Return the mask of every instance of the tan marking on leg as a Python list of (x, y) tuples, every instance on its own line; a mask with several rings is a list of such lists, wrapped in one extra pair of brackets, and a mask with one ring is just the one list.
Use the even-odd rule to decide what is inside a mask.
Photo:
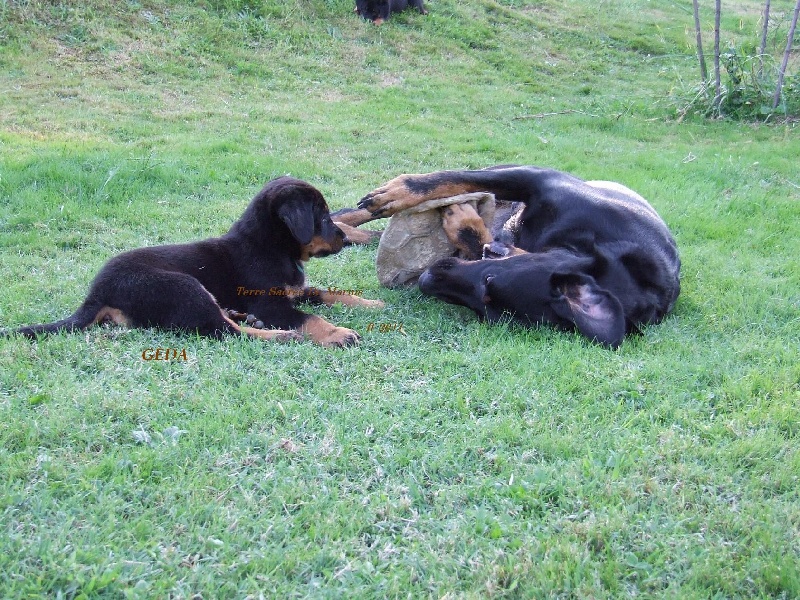
[(375, 239), (380, 237), (382, 232), (378, 231), (360, 230), (354, 227), (338, 221), (333, 222), (342, 230), (346, 237), (346, 241), (352, 244), (366, 245), (370, 243)]
[(363, 198), (359, 205), (373, 213), (376, 218), (387, 217), (429, 200), (454, 196), (475, 191), (483, 191), (477, 184), (466, 182), (444, 182), (423, 193), (412, 192), (408, 182), (423, 183), (428, 179), (439, 175), (439, 173), (418, 175), (400, 175), (372, 191)]
[(222, 316), (237, 332), (244, 333), (250, 336), (269, 341), (283, 341), (302, 340), (304, 337), (295, 331), (289, 330), (256, 329), (251, 327), (240, 325), (228, 317), (222, 309), (221, 311)]
[(424, 200), (443, 198), (455, 196), (471, 192), (484, 191), (479, 185), (466, 182), (451, 182), (440, 184), (424, 195)]
[[(483, 245), (492, 242), (492, 236), (482, 219), (477, 212), (470, 204), (463, 203), (442, 208), (443, 222), (443, 228), (449, 240), (467, 259), (474, 260), (481, 258)], [(465, 242), (470, 241), (470, 246)]]
[(324, 319), (315, 315), (309, 315), (306, 321), (300, 329), (300, 331), (309, 336), (313, 342), (323, 346), (332, 346), (343, 347), (356, 345), (360, 339), (360, 335), (356, 332), (350, 329), (335, 326)]
[(335, 223), (341, 227), (342, 224), (356, 227), (372, 220), (375, 218), (370, 211), (363, 209), (357, 209), (335, 216)]
[(93, 325), (99, 323), (111, 323), (128, 326), (129, 325), (129, 321), (126, 315), (119, 309), (107, 306), (103, 306), (98, 312), (91, 324)]
[(264, 340), (271, 341), (300, 341), (304, 338), (296, 332), (292, 330), (266, 329), (257, 329), (245, 325), (241, 325), (230, 318), (224, 308), (220, 307), (215, 297), (207, 289), (203, 288), (218, 307), (223, 318), (235, 331)]
[(385, 305), (384, 301), (367, 299), (351, 294), (344, 293), (340, 294), (321, 291), (318, 297), (322, 303), (328, 306), (338, 303), (348, 306), (371, 308), (383, 308)]

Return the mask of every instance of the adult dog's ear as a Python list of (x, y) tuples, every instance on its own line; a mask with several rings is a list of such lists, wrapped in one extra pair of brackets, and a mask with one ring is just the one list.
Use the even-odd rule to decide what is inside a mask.
[(579, 332), (587, 337), (612, 348), (617, 348), (621, 343), (626, 332), (624, 311), (618, 299), (608, 291), (598, 286), (592, 277), (582, 274), (557, 274), (551, 276), (551, 289), (553, 296), (552, 308), (557, 315), (574, 323)]
[(293, 236), (299, 244), (306, 245), (310, 243), (314, 233), (315, 225), (313, 209), (313, 203), (310, 202), (301, 195), (295, 192), (291, 198), (283, 203), (276, 211), (278, 216), (281, 220), (288, 228)]

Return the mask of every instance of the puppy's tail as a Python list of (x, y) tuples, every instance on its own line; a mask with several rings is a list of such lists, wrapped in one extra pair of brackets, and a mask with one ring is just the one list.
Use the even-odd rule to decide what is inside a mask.
[(55, 322), (28, 326), (16, 329), (0, 330), (0, 336), (8, 337), (16, 334), (24, 336), (31, 339), (35, 339), (38, 335), (56, 333), (62, 331), (70, 332), (76, 330), (84, 329), (97, 322), (101, 317), (99, 307), (96, 307), (84, 304), (72, 315), (64, 319)]

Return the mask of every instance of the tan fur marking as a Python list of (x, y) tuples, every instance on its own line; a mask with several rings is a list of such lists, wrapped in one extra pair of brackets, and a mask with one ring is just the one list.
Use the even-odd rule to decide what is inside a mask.
[(370, 210), (374, 212), (380, 212), (379, 217), (387, 217), (417, 205), (428, 200), (449, 197), (475, 191), (482, 191), (480, 187), (475, 184), (466, 182), (448, 182), (437, 185), (427, 192), (423, 193), (413, 193), (407, 184), (410, 181), (427, 179), (430, 175), (411, 175), (405, 174), (393, 179), (369, 193), (365, 198), (370, 200)]
[(375, 218), (370, 211), (363, 209), (358, 209), (336, 216), (336, 220), (334, 222), (341, 228), (342, 224), (349, 226), (356, 227), (372, 220)]
[(460, 182), (458, 183), (445, 183), (438, 185), (429, 192), (422, 195), (423, 201), (426, 201), (432, 199), (445, 198), (460, 195), (466, 193), (478, 191), (482, 191), (481, 187), (465, 182)]
[(302, 340), (302, 336), (295, 331), (285, 330), (256, 329), (248, 326), (241, 326), (226, 315), (224, 310), (221, 310), (222, 317), (238, 332), (242, 332), (250, 336), (259, 338), (263, 340), (272, 341), (279, 341)]
[(310, 315), (300, 330), (311, 338), (312, 341), (323, 346), (337, 346), (341, 347), (350, 346), (357, 344), (360, 337), (358, 333), (350, 329), (338, 327), (315, 315)]
[[(492, 236), (482, 219), (471, 205), (464, 203), (462, 204), (452, 205), (442, 209), (443, 221), (443, 228), (450, 242), (468, 258), (473, 259), (480, 259), (480, 250), (484, 244), (492, 243)], [(474, 249), (469, 247), (464, 243), (464, 239), (459, 234), (465, 230), (471, 230), (475, 233), (475, 237), (479, 242), (477, 254)]]
[(380, 237), (381, 231), (360, 230), (355, 227), (338, 221), (333, 222), (342, 230), (346, 237), (346, 240), (352, 244), (360, 244), (364, 245), (368, 244), (373, 240)]
[(121, 310), (107, 306), (102, 307), (91, 324), (95, 324), (105, 322), (128, 326), (130, 321), (128, 319)]
[[(503, 244), (508, 251), (508, 253), (502, 256), (497, 256), (495, 255), (488, 257), (488, 260), (501, 261), (511, 257), (530, 253), (515, 246)], [(488, 244), (484, 246), (484, 251), (485, 251)]]
[(384, 301), (367, 299), (357, 296), (349, 294), (332, 294), (326, 291), (320, 291), (319, 298), (321, 302), (328, 306), (338, 303), (348, 306), (371, 308), (383, 308), (385, 305)]
[(510, 251), (507, 257), (510, 256), (514, 256), (526, 254), (529, 254), (529, 252), (515, 246), (508, 246), (508, 247)]
[(312, 257), (322, 252), (326, 252), (332, 254), (339, 252), (343, 246), (343, 240), (337, 236), (336, 243), (330, 243), (320, 236), (314, 236), (308, 244), (302, 247), (300, 260), (306, 262)]

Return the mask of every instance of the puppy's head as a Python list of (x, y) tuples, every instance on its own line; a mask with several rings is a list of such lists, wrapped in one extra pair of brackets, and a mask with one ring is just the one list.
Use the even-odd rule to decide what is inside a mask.
[(255, 221), (257, 227), (263, 230), (260, 234), (278, 240), (282, 246), (295, 249), (300, 260), (306, 261), (313, 257), (320, 257), (339, 252), (343, 246), (345, 237), (342, 231), (333, 223), (324, 197), (316, 188), (304, 181), (289, 177), (281, 177), (268, 183), (254, 199), (248, 211), (254, 213), (253, 218), (248, 219), (248, 213), (239, 221), (252, 226), (251, 221)]
[(616, 348), (621, 342), (627, 329), (622, 305), (614, 295), (599, 286), (593, 278), (585, 273), (585, 259), (559, 249), (548, 252), (516, 255), (505, 258), (470, 261), (448, 258), (437, 261), (420, 276), (418, 284), (422, 292), (448, 302), (468, 307), (482, 319), (495, 322), (507, 314), (524, 323), (532, 324), (547, 323), (566, 329), (576, 329), (585, 336), (602, 344)]
[(384, 18), (388, 16), (389, 12), (389, 0), (356, 0), (356, 12), (363, 18), (375, 22), (378, 24), (382, 23)]

